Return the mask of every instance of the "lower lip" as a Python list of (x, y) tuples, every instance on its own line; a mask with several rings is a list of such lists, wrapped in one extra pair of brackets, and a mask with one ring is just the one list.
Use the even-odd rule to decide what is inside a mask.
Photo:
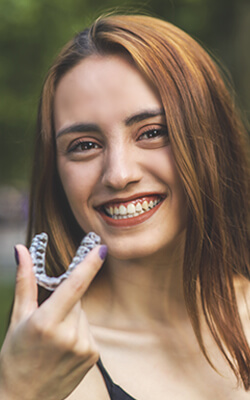
[(158, 210), (161, 205), (163, 201), (160, 201), (156, 206), (148, 211), (147, 211), (142, 214), (137, 216), (124, 219), (114, 219), (105, 214), (103, 211), (99, 211), (100, 214), (104, 221), (109, 225), (116, 227), (128, 227), (140, 224), (148, 219)]

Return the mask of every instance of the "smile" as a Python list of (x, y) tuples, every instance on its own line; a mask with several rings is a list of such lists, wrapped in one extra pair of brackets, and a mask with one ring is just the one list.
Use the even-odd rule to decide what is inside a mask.
[(123, 204), (119, 205), (119, 204), (106, 207), (104, 207), (104, 209), (108, 216), (109, 216), (114, 219), (121, 219), (132, 218), (147, 212), (151, 209), (155, 207), (161, 200), (162, 199), (159, 199), (155, 200), (149, 200), (151, 201), (143, 200), (137, 200), (134, 202), (130, 202), (127, 206)]
[(138, 224), (149, 218), (160, 206), (162, 202), (166, 196), (158, 194), (144, 196), (131, 200), (127, 200), (114, 201), (106, 203), (97, 208), (103, 218), (108, 224), (116, 226), (126, 226)]

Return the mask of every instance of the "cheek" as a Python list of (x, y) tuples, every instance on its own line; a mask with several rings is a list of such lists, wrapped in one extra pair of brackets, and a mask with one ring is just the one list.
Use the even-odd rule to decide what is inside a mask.
[(174, 193), (174, 192), (185, 195), (184, 194), (182, 182), (177, 169), (174, 157), (172, 153), (171, 146), (168, 146), (161, 149), (157, 152), (150, 154), (150, 166), (151, 170), (155, 176), (158, 176), (161, 180), (163, 182), (168, 186), (170, 191)]
[(166, 148), (162, 149), (157, 155), (152, 157), (150, 161), (151, 165), (151, 170), (167, 187), (169, 197), (175, 216), (179, 216), (181, 221), (186, 222), (187, 206), (186, 197), (181, 179), (177, 169), (174, 157), (171, 150), (170, 145)]
[(58, 162), (58, 170), (61, 181), (66, 195), (71, 207), (76, 208), (83, 204), (88, 198), (92, 191), (95, 180), (94, 172), (93, 169), (89, 168), (78, 163), (62, 163)]

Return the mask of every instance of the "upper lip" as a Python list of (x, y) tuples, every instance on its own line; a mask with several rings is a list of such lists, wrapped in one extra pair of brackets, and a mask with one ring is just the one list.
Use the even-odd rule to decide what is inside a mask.
[(125, 198), (126, 197), (120, 198), (113, 198), (105, 201), (95, 206), (95, 208), (101, 208), (108, 204), (117, 203), (123, 203), (136, 200), (138, 199), (138, 200), (144, 197), (159, 196), (157, 197), (165, 198), (166, 196), (167, 195), (162, 193), (156, 192), (148, 192), (146, 193), (140, 193), (134, 194)]

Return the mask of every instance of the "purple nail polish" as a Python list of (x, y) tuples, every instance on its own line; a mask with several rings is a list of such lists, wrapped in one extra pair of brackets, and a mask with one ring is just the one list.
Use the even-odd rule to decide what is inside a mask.
[(108, 247), (106, 245), (102, 245), (99, 250), (99, 255), (102, 260), (104, 260), (106, 258), (108, 250)]
[(14, 253), (17, 266), (19, 265), (19, 255), (17, 250), (15, 246), (14, 249)]

